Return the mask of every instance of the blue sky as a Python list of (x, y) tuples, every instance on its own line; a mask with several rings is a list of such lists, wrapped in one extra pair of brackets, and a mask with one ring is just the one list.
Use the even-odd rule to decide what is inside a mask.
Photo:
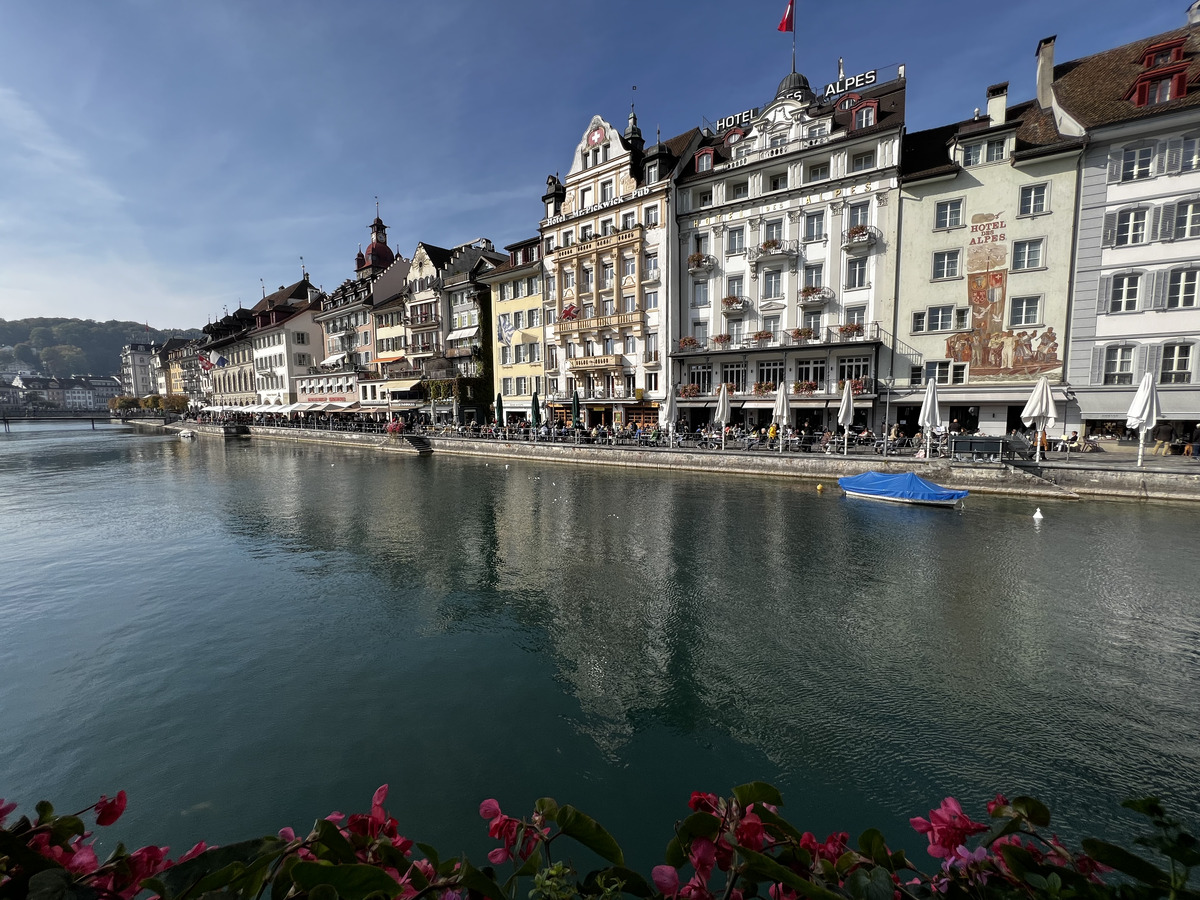
[[(787, 0), (649, 0), (469, 2), (258, 0), (0, 0), (0, 319), (51, 316), (147, 321), (156, 328), (197, 327), (270, 289), (299, 278), (301, 256), (313, 280), (329, 290), (353, 274), (353, 259), (379, 201), (392, 246), (408, 257), (419, 239), (446, 247), (484, 235), (500, 246), (536, 233), (546, 175), (568, 169), (574, 145), (594, 113), (624, 127), (634, 83), (640, 124), (649, 141), (660, 125), (664, 138), (765, 101), (790, 68), (791, 36), (775, 31)], [(1042, 37), (1057, 33), (1056, 60), (1068, 60), (1184, 25), (1185, 1), (1019, 0), (1007, 4), (865, 0), (819, 5), (797, 2), (797, 67), (816, 87), (835, 78), (840, 55), (848, 73), (906, 64), (910, 131), (964, 118), (984, 103), (987, 84), (1010, 81), (1010, 102), (1032, 97), (1035, 47)]]

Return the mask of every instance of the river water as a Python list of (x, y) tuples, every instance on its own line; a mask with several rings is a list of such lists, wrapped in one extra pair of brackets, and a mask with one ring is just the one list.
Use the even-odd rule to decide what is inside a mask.
[(1033, 500), (971, 497), (963, 514), (845, 500), (832, 484), (821, 494), (808, 482), (392, 454), (254, 440), (183, 442), (121, 428), (25, 424), (0, 437), (0, 797), (73, 810), (124, 787), (131, 800), (117, 836), (135, 844), (157, 839), (179, 851), (200, 838), (221, 842), (309, 823), (332, 810), (363, 811), (380, 783), (406, 834), (450, 851), (490, 849), (477, 805), (488, 796), (517, 814), (545, 794), (587, 810), (614, 832), (638, 867), (656, 864), (692, 789), (720, 792), (752, 779), (778, 784), (793, 822), (820, 833), (880, 826), (894, 846), (923, 847), (906, 822), (953, 794), (978, 817), (995, 791), (1041, 796), (1064, 835), (1121, 833), (1120, 799), (1154, 792), (1194, 822), (1200, 819), (1200, 567), (1195, 552), (1197, 505), (1040, 502), (1045, 520), (1035, 524)]

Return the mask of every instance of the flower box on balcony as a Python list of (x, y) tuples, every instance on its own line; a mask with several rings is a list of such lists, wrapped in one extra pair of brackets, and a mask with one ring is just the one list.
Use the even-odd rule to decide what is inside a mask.
[(757, 396), (764, 396), (775, 391), (776, 386), (774, 382), (770, 381), (764, 382), (756, 382), (753, 387), (753, 393)]
[(687, 261), (688, 269), (693, 271), (702, 269), (705, 270), (711, 270), (713, 266), (713, 258), (707, 254), (698, 252), (694, 252), (688, 256)]
[(699, 342), (695, 337), (689, 336), (685, 336), (679, 340), (679, 349), (684, 350), (695, 349), (699, 347)]
[[(860, 394), (864, 392), (865, 386), (863, 379), (853, 379), (850, 381), (851, 391), (854, 394)], [(839, 393), (845, 389), (846, 381), (841, 379), (838, 384)]]
[[(737, 384), (730, 382), (724, 383), (724, 387), (727, 389), (727, 393), (731, 395), (737, 392)], [(722, 385), (719, 384), (715, 386), (714, 394), (719, 394)]]
[(700, 392), (699, 384), (685, 384), (680, 386), (679, 391), (679, 396), (683, 398), (694, 398), (699, 396)]
[(814, 332), (812, 328), (804, 327), (802, 328), (796, 328), (791, 330), (790, 335), (795, 340), (809, 340), (813, 338)]
[(868, 234), (868, 226), (864, 224), (858, 224), (850, 227), (847, 231), (847, 238), (851, 240), (859, 239)]
[(727, 345), (731, 340), (731, 334), (719, 334), (712, 337), (713, 342), (719, 345)]
[(730, 309), (739, 307), (743, 304), (742, 298), (736, 295), (730, 295), (722, 298), (722, 306), (726, 309)]
[(761, 250), (765, 253), (769, 253), (777, 251), (781, 246), (781, 242), (776, 239), (766, 239), (761, 244)]
[(813, 394), (817, 388), (817, 383), (814, 381), (800, 381), (798, 380), (792, 383), (792, 389), (793, 393), (809, 396)]
[(814, 286), (810, 285), (802, 288), (800, 292), (801, 298), (805, 300), (809, 300), (821, 297), (825, 289), (821, 286)]
[(759, 330), (751, 335), (751, 339), (757, 341), (762, 341), (771, 340), (774, 336), (773, 332), (769, 330)]
[(847, 323), (838, 327), (839, 335), (844, 338), (849, 337), (860, 336), (865, 332), (862, 323)]

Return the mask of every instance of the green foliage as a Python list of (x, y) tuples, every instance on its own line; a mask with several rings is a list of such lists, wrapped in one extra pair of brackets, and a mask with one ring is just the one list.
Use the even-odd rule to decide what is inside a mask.
[[(161, 343), (173, 336), (189, 338), (202, 337), (204, 333), (198, 329), (146, 329), (146, 323), (110, 320), (103, 322), (88, 320), (57, 318), (32, 318), (8, 321), (0, 318), (0, 345), (13, 345), (15, 359), (25, 365), (58, 375), (78, 374), (103, 375), (119, 374), (121, 348), (128, 343)], [(51, 368), (51, 363), (62, 366), (61, 354), (46, 355), (46, 350), (58, 350), (61, 346), (82, 354), (61, 371)]]

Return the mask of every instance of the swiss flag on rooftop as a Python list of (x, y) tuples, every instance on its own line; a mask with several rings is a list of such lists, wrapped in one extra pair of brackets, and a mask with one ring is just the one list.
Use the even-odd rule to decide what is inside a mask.
[(777, 30), (781, 32), (794, 32), (794, 0), (788, 0), (787, 8), (780, 22)]

